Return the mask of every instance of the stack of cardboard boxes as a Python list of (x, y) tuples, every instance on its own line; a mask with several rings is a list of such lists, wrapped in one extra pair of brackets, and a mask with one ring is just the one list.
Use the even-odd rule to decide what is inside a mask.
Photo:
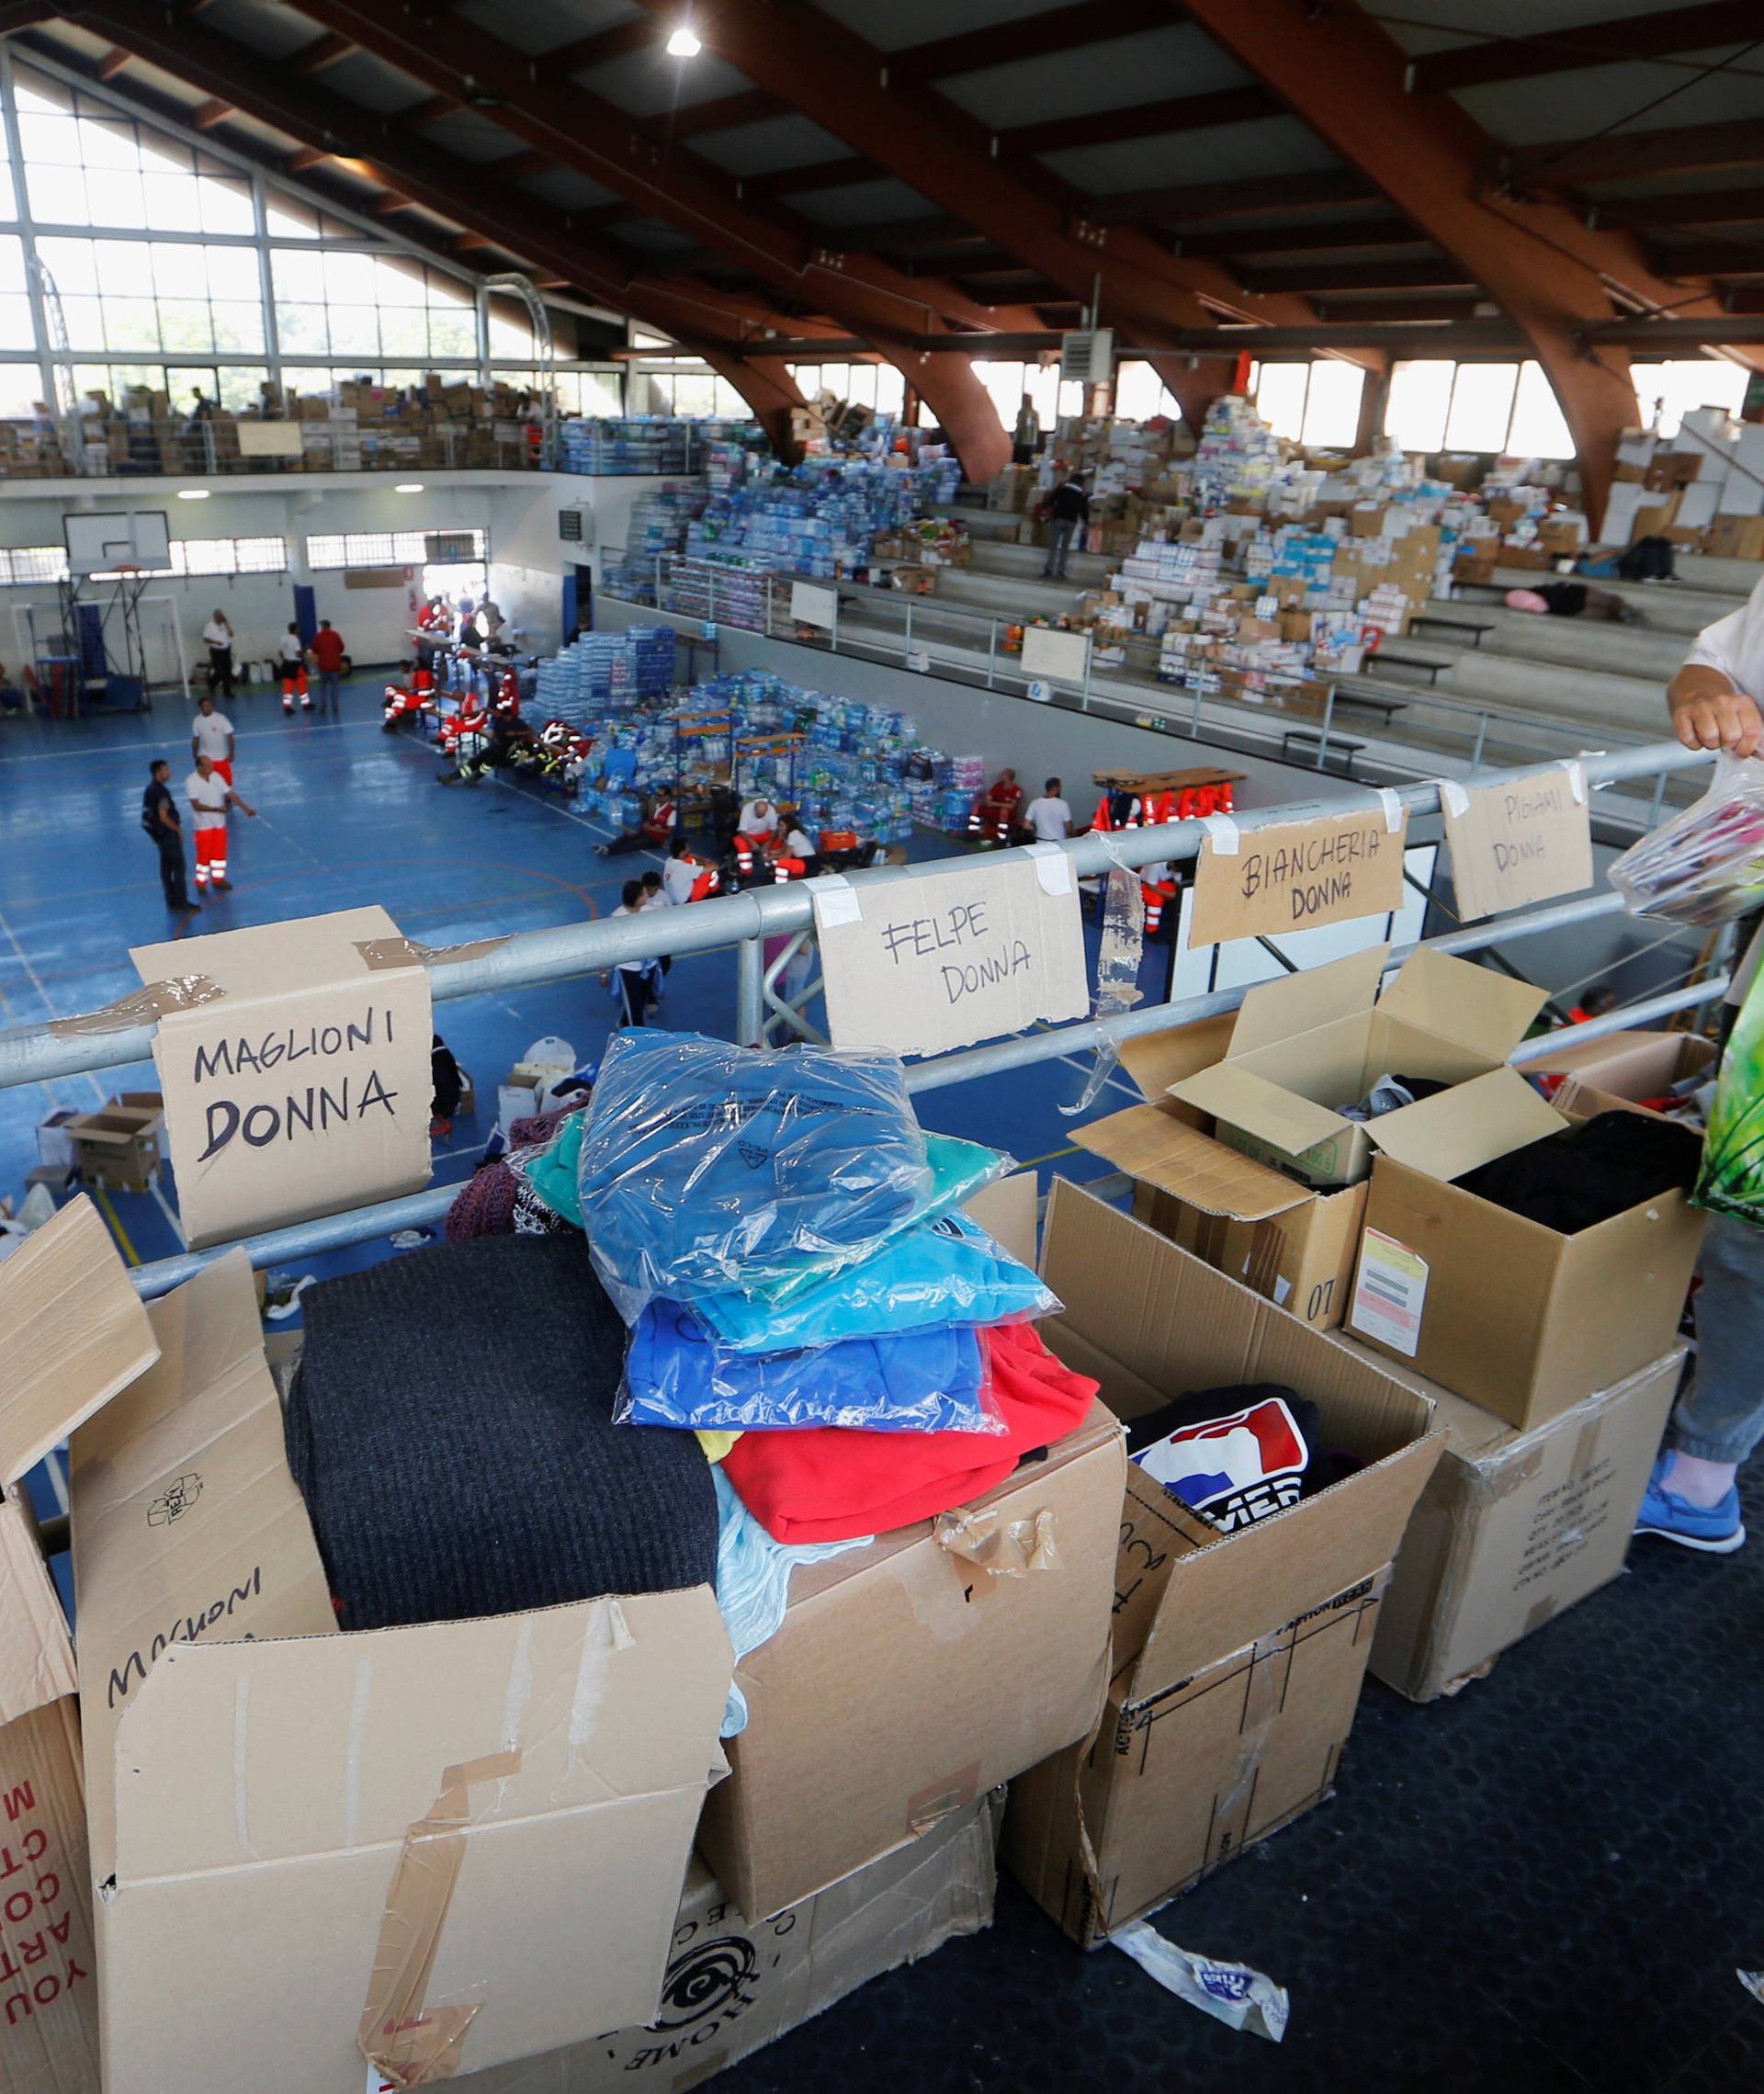
[(1602, 535), (1605, 543), (1623, 546), (1647, 536), (1664, 536), (1678, 545), (1728, 558), (1764, 559), (1764, 424), (1736, 423), (1718, 408), (1700, 408), (1686, 414), (1676, 436), (1668, 440), (1645, 432), (1630, 432), (1622, 438)]

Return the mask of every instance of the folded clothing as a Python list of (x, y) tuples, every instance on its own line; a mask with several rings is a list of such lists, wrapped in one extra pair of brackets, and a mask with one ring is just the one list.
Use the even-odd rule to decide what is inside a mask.
[(776, 1541), (792, 1544), (837, 1541), (889, 1531), (969, 1503), (1007, 1479), (1023, 1456), (1054, 1443), (1083, 1421), (1099, 1385), (1067, 1369), (1046, 1347), (1033, 1325), (1021, 1323), (981, 1331), (990, 1391), (1006, 1425), (1001, 1436), (952, 1432), (899, 1435), (823, 1429), (785, 1433), (747, 1433), (726, 1457), (721, 1468), (749, 1510)]
[(1570, 1235), (1595, 1226), (1673, 1189), (1690, 1190), (1696, 1181), (1702, 1149), (1700, 1135), (1684, 1125), (1618, 1109), (1598, 1115), (1579, 1126), (1530, 1143), (1466, 1173), (1455, 1182), (1464, 1190), (1557, 1232)]
[(649, 1298), (689, 1300), (710, 1290), (783, 1280), (808, 1265), (830, 1269), (863, 1255), (894, 1228), (922, 1214), (933, 1189), (923, 1134), (914, 1118), (899, 1059), (881, 1056), (844, 1056), (808, 1047), (761, 1052), (707, 1038), (641, 1030), (616, 1034), (603, 1060), (581, 1148), (578, 1191), (597, 1271), (631, 1319)]
[[(819, 1562), (865, 1545), (873, 1536), (855, 1537), (840, 1542), (788, 1546), (775, 1541), (750, 1513), (720, 1469), (714, 1474), (719, 1520), (716, 1591), (736, 1662), (771, 1639), (782, 1626), (787, 1607), (790, 1573), (797, 1565)], [(742, 1687), (731, 1680), (720, 1734), (724, 1738), (737, 1735), (748, 1726), (749, 1711)]]
[(436, 1247), (311, 1285), (303, 1296), (304, 1343), (284, 1412), (287, 1448), (345, 1628), (361, 1629), (492, 1615), (604, 1595), (670, 1590), (714, 1579), (718, 1520), (709, 1465), (690, 1433), (626, 1432), (612, 1421), (626, 1335), (578, 1234), (499, 1236)]
[(973, 1327), (951, 1325), (906, 1335), (852, 1339), (808, 1350), (739, 1354), (720, 1346), (686, 1305), (654, 1300), (639, 1315), (627, 1356), (625, 1387), (616, 1414), (621, 1421), (676, 1428), (766, 1429), (834, 1427), (885, 1432), (998, 1432), (1003, 1428), (996, 1411), (985, 1399), (983, 1354)]
[(707, 1295), (695, 1303), (695, 1311), (723, 1345), (737, 1353), (831, 1344), (841, 1340), (918, 1331), (952, 1322), (989, 1325), (1057, 1314), (1062, 1306), (1034, 1271), (1009, 1256), (983, 1228), (956, 1209), (898, 1233), (870, 1256), (779, 1298), (729, 1292)]
[(1320, 1416), (1316, 1406), (1282, 1385), (1257, 1384), (1225, 1387), (1182, 1396), (1129, 1422), (1127, 1443), (1129, 1457), (1187, 1507), (1229, 1533), (1288, 1508), (1329, 1477), (1318, 1466)]

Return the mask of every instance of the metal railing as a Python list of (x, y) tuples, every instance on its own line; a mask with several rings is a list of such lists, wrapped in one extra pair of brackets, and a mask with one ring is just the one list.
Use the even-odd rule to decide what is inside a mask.
[[(736, 568), (695, 556), (658, 553), (630, 560), (622, 549), (603, 548), (604, 594), (616, 596), (641, 572), (645, 587), (621, 599), (695, 622), (729, 626), (781, 640), (940, 676), (1027, 699), (1158, 725), (1199, 741), (1210, 726), (1269, 745), (1271, 754), (1297, 767), (1352, 777), (1356, 757), (1395, 778), (1436, 775), (1443, 761), (1476, 770), (1490, 759), (1512, 766), (1576, 755), (1590, 733), (1606, 748), (1645, 748), (1643, 733), (1573, 720), (1559, 722), (1499, 701), (1469, 699), (1365, 673), (1311, 679), (1323, 692), (1301, 693), (1297, 676), (1252, 676), (1228, 666), (1180, 685), (1156, 676), (1157, 641), (1128, 635), (1120, 663), (1097, 661), (1095, 645), (1086, 646), (1082, 675), (1075, 682), (1035, 675), (1006, 643), (1012, 627), (1035, 629), (1023, 618), (843, 579)], [(797, 585), (831, 600), (808, 619), (796, 609)]]
[[(611, 917), (517, 934), (474, 959), (433, 961), (429, 968), (432, 996), (440, 1002), (604, 972), (620, 961), (738, 946), (738, 978), (734, 1038), (746, 1045), (760, 1043), (767, 1022), (763, 941), (813, 932), (813, 896), (794, 884), (754, 890), (637, 918)], [(1232, 1011), (1243, 999), (1241, 987), (1035, 1032), (914, 1063), (908, 1070), (908, 1086), (915, 1092), (958, 1083)], [(107, 1032), (74, 1030), (65, 1024), (0, 1032), (0, 1088), (121, 1066), (149, 1056), (154, 1025), (123, 1024)], [(245, 1239), (243, 1246), (255, 1265), (267, 1265), (440, 1220), (458, 1189), (448, 1186)], [(1076, 877), (1103, 875), (1113, 866), (1193, 860), (1207, 832), (1197, 821), (1069, 840), (1061, 847)], [(1613, 892), (1595, 892), (1428, 940), (1430, 948), (1461, 955), (1623, 912), (1622, 899)], [(1516, 1061), (1715, 999), (1726, 990), (1727, 975), (1718, 972), (1550, 1036), (1548, 1045), (1518, 1049)], [(1710, 759), (1673, 742), (1587, 757), (1588, 782), (1599, 786), (1688, 769)], [(142, 1296), (153, 1296), (187, 1279), (231, 1245), (138, 1267), (133, 1281)], [(1235, 819), (1243, 832), (1344, 810), (1340, 799), (1245, 811)], [(945, 860), (850, 875), (861, 891), (922, 877)], [(1438, 810), (1436, 784), (1400, 788), (1398, 798), (1414, 813)], [(1498, 786), (1533, 775), (1523, 769), (1488, 774), (1477, 782)], [(1001, 855), (1028, 861), (1023, 851)]]

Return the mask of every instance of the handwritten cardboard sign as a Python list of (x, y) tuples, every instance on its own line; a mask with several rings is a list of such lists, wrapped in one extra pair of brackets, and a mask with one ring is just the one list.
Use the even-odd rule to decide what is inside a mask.
[(1204, 840), (1198, 866), (1191, 945), (1197, 946), (1261, 935), (1273, 936), (1394, 911), (1401, 904), (1407, 812), (1397, 809), (1394, 829), (1385, 807), (1341, 815), (1324, 815), (1304, 821), (1235, 832), (1223, 826)]
[(426, 970), (418, 961), (387, 965), (357, 948), (399, 935), (387, 911), (371, 907), (136, 949), (130, 955), (145, 981), (199, 972), (222, 990), (219, 999), (161, 1017), (154, 1044), (182, 1222), (187, 1243), (195, 1249), (420, 1189), (429, 1181), (431, 1002)]
[(854, 885), (837, 877), (811, 881), (831, 1036), (836, 1047), (922, 1055), (944, 1051), (1024, 1029), (1036, 1021), (1083, 1017), (1090, 1004), (1077, 890), (1069, 859), (1054, 846), (1034, 858), (990, 861), (981, 857), (917, 878)]
[(1518, 782), (1479, 788), (1445, 781), (1441, 789), (1458, 912), (1467, 922), (1589, 888), (1594, 879), (1585, 766), (1574, 764), (1552, 766)]

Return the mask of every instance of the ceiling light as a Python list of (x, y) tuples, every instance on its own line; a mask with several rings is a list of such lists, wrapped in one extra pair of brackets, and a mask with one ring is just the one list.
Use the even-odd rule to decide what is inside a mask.
[(411, 494), (424, 492), (424, 483), (417, 482), (407, 482), (395, 484), (394, 492), (403, 494)]
[(186, 489), (177, 491), (177, 498), (181, 500), (205, 500), (209, 498), (210, 491), (204, 489)]
[(688, 27), (684, 26), (674, 28), (668, 37), (665, 48), (668, 54), (682, 59), (688, 59), (698, 55), (702, 49), (701, 39)]

